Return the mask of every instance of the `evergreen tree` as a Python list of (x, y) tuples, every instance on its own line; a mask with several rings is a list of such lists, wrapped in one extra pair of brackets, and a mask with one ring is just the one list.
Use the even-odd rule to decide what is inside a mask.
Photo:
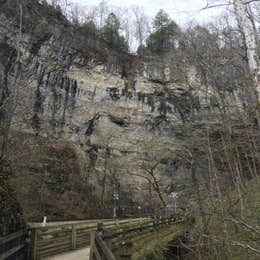
[(119, 34), (120, 26), (120, 22), (118, 18), (114, 13), (110, 13), (107, 18), (105, 22), (105, 24), (102, 30), (104, 40), (112, 47), (118, 47), (126, 49), (128, 49), (128, 47), (125, 38)]
[(82, 23), (82, 27), (86, 33), (86, 34), (90, 34), (95, 35), (97, 33), (97, 29), (95, 24), (94, 22), (90, 20), (91, 21), (88, 21), (83, 24)]
[(149, 49), (156, 52), (160, 52), (165, 51), (169, 49), (169, 47), (174, 46), (174, 41), (180, 33), (180, 29), (178, 25), (173, 21), (165, 11), (161, 10), (160, 10), (155, 17), (153, 22), (153, 26), (154, 32), (150, 34), (146, 42), (147, 44), (148, 49)]

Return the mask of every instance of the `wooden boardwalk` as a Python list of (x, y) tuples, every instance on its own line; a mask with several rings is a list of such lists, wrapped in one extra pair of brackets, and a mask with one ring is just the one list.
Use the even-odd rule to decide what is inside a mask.
[[(32, 223), (28, 230), (21, 230), (0, 239), (0, 259), (5, 259), (9, 257), (18, 258), (22, 255), (26, 255), (33, 260), (39, 259), (48, 260), (87, 260), (91, 258), (91, 260), (105, 259), (113, 260), (117, 259), (114, 254), (119, 255), (119, 259), (129, 257), (132, 255), (134, 249), (132, 241), (133, 237), (139, 236), (145, 233), (158, 232), (160, 228), (167, 226), (176, 224), (185, 221), (171, 217), (169, 218), (143, 218), (103, 220), (103, 223), (101, 220), (73, 221), (53, 223), (49, 223), (47, 226), (43, 227), (38, 223)], [(25, 239), (25, 235), (29, 235), (29, 247), (26, 246)], [(8, 242), (12, 242), (11, 247), (9, 246)]]
[(90, 234), (97, 229), (97, 223), (103, 223), (105, 228), (112, 228), (120, 226), (125, 226), (138, 224), (142, 223), (148, 219), (146, 218), (134, 218), (132, 219), (109, 219), (97, 220), (77, 221), (73, 221), (59, 222), (49, 223), (44, 227), (42, 227), (41, 223), (30, 223), (30, 230), (29, 228), (30, 236), (30, 255), (32, 260), (41, 259), (55, 259), (57, 258), (52, 258), (53, 256), (57, 257), (61, 254), (64, 254), (61, 258), (56, 259), (89, 259), (88, 258), (87, 252), (85, 257), (81, 255), (82, 251), (78, 249), (84, 248), (88, 251), (87, 247), (90, 245)]

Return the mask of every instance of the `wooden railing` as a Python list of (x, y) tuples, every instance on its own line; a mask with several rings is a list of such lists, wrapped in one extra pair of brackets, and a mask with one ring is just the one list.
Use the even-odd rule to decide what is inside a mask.
[(26, 254), (27, 254), (26, 245), (26, 232), (25, 230), (21, 230), (19, 231), (3, 237), (0, 237), (0, 258), (1, 260), (8, 259), (27, 259)]
[(90, 260), (112, 260), (116, 260), (116, 258), (112, 252), (112, 251), (108, 246), (106, 242), (105, 242), (100, 234), (95, 232), (92, 232), (91, 237), (91, 243), (90, 256)]
[(161, 228), (170, 225), (185, 222), (185, 219), (177, 219), (174, 217), (169, 218), (165, 218), (150, 220), (134, 225), (129, 226), (120, 228), (105, 228), (102, 223), (98, 224), (96, 231), (92, 231), (91, 236), (91, 241), (90, 260), (104, 260), (131, 259), (133, 252), (133, 245), (131, 241), (131, 238), (142, 234), (146, 232), (150, 232), (157, 231)]
[[(90, 236), (91, 232), (96, 230), (97, 226), (97, 221), (88, 221), (84, 222), (80, 221), (67, 224), (60, 224), (52, 225), (45, 227), (31, 227), (29, 231), (30, 239), (30, 256), (32, 260), (40, 259), (42, 258), (51, 256), (80, 248), (90, 246)], [(142, 222), (148, 219), (129, 219), (125, 220), (104, 220), (104, 227), (108, 229), (120, 225), (128, 225), (129, 223), (133, 224)]]

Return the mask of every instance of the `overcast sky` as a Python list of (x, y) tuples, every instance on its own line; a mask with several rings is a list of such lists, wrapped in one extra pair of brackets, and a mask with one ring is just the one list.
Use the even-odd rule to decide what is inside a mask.
[[(181, 25), (184, 25), (192, 21), (196, 21), (202, 23), (209, 21), (213, 18), (220, 14), (223, 10), (223, 8), (217, 8), (206, 10), (201, 10), (206, 4), (206, 0), (110, 0), (109, 3), (111, 5), (127, 7), (127, 6), (136, 5), (142, 6), (146, 11), (147, 15), (152, 17), (156, 14), (159, 9), (164, 9), (168, 13), (169, 13), (174, 20)], [(82, 5), (97, 5), (101, 0), (71, 0), (71, 2), (76, 2)], [(225, 0), (222, 1), (225, 2)]]

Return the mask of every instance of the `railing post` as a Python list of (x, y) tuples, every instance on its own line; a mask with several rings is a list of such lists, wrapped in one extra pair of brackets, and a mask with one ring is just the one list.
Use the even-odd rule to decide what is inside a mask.
[(32, 260), (36, 260), (37, 258), (37, 230), (38, 229), (35, 228), (31, 229), (30, 240), (30, 245), (31, 243), (30, 250), (30, 256)]
[(157, 216), (154, 220), (154, 230), (158, 231), (159, 230), (159, 226), (160, 220)]
[(90, 237), (90, 254), (89, 258), (90, 260), (94, 260), (94, 255), (95, 241), (95, 231), (92, 231)]
[(104, 237), (103, 239), (110, 250), (111, 248), (112, 250), (112, 232), (110, 231), (104, 230), (103, 237)]
[[(21, 245), (23, 236), (19, 236), (16, 240), (17, 245)], [(19, 260), (18, 259), (19, 255), (18, 257), (19, 251), (15, 253), (15, 260)]]
[(130, 260), (133, 252), (133, 246), (132, 242), (123, 242), (122, 241), (121, 246), (119, 250), (119, 259), (122, 260)]
[(155, 230), (156, 226), (156, 219), (154, 217), (153, 222), (153, 230)]
[(97, 232), (101, 234), (102, 236), (104, 232), (104, 224), (100, 222), (101, 223), (97, 223)]
[(76, 226), (74, 223), (72, 226), (72, 249), (75, 250), (77, 246), (77, 231)]
[(143, 228), (143, 224), (141, 223), (140, 222), (139, 228), (139, 232), (142, 232)]

